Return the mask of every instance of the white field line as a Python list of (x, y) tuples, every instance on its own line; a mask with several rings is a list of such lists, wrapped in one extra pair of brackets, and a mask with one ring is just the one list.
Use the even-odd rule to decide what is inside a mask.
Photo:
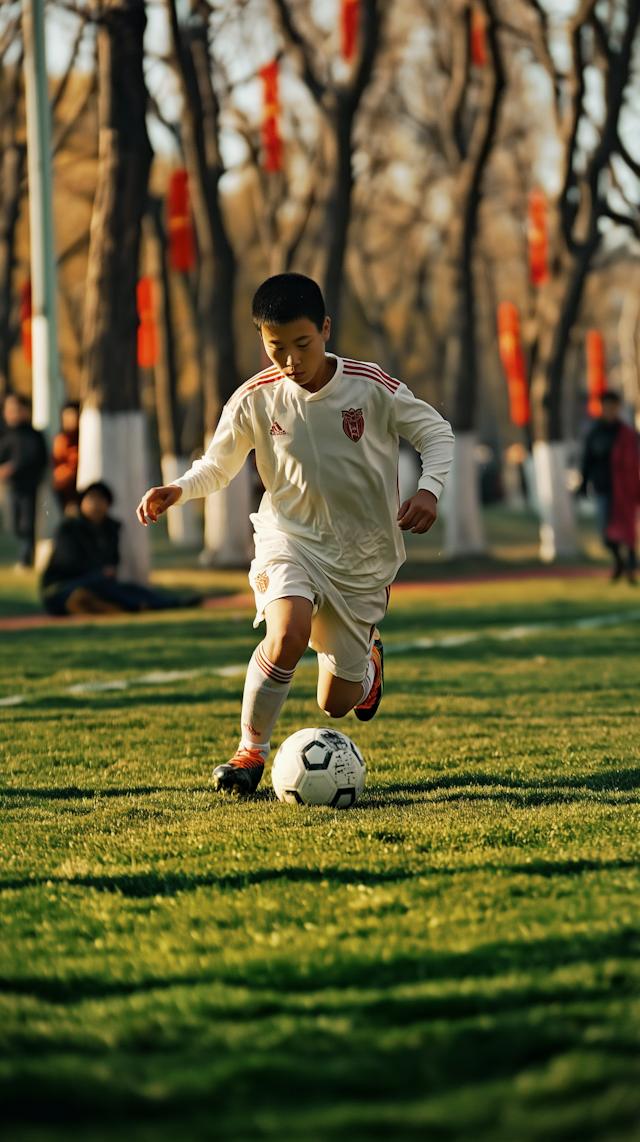
[[(485, 639), (504, 641), (518, 640), (536, 634), (562, 630), (590, 630), (640, 620), (640, 608), (628, 611), (598, 616), (564, 623), (552, 622), (516, 626), (497, 631), (484, 628), (475, 632), (462, 633), (435, 638), (420, 638), (404, 642), (389, 643), (385, 647), (385, 656), (404, 654), (408, 651), (453, 648)], [(128, 679), (118, 679), (77, 683), (65, 689), (62, 693), (79, 696), (84, 694), (113, 691), (123, 691), (135, 686), (163, 685), (196, 677), (215, 676), (226, 678), (245, 677), (247, 664), (239, 664), (213, 668), (164, 671), (158, 670)], [(50, 697), (50, 694), (14, 695), (0, 699), (0, 707), (13, 707), (41, 697)]]

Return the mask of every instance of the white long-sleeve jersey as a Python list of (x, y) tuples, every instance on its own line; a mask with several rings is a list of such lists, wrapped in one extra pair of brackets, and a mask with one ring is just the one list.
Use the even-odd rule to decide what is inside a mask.
[(223, 410), (215, 435), (205, 453), (175, 485), (182, 489), (182, 502), (209, 494), (226, 486), (241, 468), (250, 450), (255, 448), (257, 468), (266, 490), (258, 513), (251, 518), (258, 538), (266, 540), (283, 532), (344, 591), (373, 591), (392, 582), (406, 556), (398, 519), (397, 473), (399, 436), (407, 439), (422, 456), (422, 474), (418, 486), (439, 496), (453, 457), (453, 434), (448, 423), (432, 407), (415, 397), (405, 384), (388, 376), (376, 364), (336, 358), (336, 371), (328, 384), (316, 393), (308, 392), (273, 366), (256, 375), (238, 389)]

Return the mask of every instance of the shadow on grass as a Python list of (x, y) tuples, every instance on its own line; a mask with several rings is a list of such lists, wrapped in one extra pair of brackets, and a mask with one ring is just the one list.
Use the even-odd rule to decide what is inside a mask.
[(630, 767), (587, 774), (562, 775), (557, 777), (526, 778), (480, 771), (469, 771), (427, 779), (417, 782), (395, 783), (376, 787), (375, 792), (380, 798), (387, 794), (404, 794), (411, 795), (449, 789), (458, 790), (467, 787), (484, 786), (517, 791), (573, 790), (606, 791), (613, 792), (640, 789), (640, 767)]
[(235, 688), (208, 688), (195, 693), (182, 692), (173, 690), (166, 684), (151, 692), (145, 691), (143, 687), (134, 684), (126, 692), (116, 691), (117, 697), (113, 693), (97, 691), (80, 696), (57, 695), (29, 696), (27, 702), (14, 709), (7, 708), (7, 721), (13, 723), (30, 722), (33, 712), (48, 714), (79, 713), (89, 712), (95, 714), (110, 711), (126, 711), (148, 707), (167, 707), (168, 703), (173, 707), (180, 707), (224, 701), (240, 703), (244, 692), (235, 683)]
[[(447, 1016), (466, 1017), (492, 1011), (515, 1009), (531, 1002), (576, 1002), (637, 992), (637, 973), (633, 970), (640, 948), (640, 928), (631, 926), (593, 936), (578, 932), (565, 937), (554, 936), (540, 940), (523, 939), (489, 943), (466, 952), (426, 950), (414, 955), (399, 954), (383, 961), (365, 953), (326, 963), (296, 964), (286, 955), (251, 965), (250, 972), (222, 964), (220, 970), (124, 980), (86, 974), (67, 979), (36, 976), (0, 977), (0, 993), (33, 996), (52, 1003), (68, 1003), (168, 989), (221, 984), (242, 989), (235, 1003), (231, 995), (209, 997), (208, 1005), (215, 1009), (217, 1018), (246, 1019), (302, 1009), (291, 996), (313, 996), (313, 1002), (304, 1004), (305, 1013), (317, 1015), (328, 1010), (341, 1017), (365, 1018), (372, 1013), (389, 1025)], [(475, 981), (465, 992), (451, 995), (425, 994), (375, 994), (378, 990), (425, 983), (462, 980)], [(593, 970), (588, 976), (554, 981), (544, 976), (570, 964), (590, 964)], [(356, 989), (336, 1008), (335, 989)], [(503, 988), (487, 988), (487, 982), (505, 977)], [(514, 973), (523, 973), (523, 980), (513, 980)], [(610, 960), (618, 961), (613, 972)], [(608, 961), (607, 970), (597, 970)], [(367, 990), (361, 991), (364, 978)]]
[(213, 786), (160, 786), (85, 788), (79, 788), (75, 786), (43, 788), (34, 788), (13, 787), (0, 789), (0, 798), (32, 798), (40, 800), (93, 800), (103, 798), (135, 797), (148, 795), (170, 793), (199, 794), (212, 792)]
[(222, 890), (241, 890), (257, 885), (280, 880), (291, 884), (328, 882), (334, 886), (363, 885), (369, 887), (412, 880), (417, 876), (425, 877), (462, 876), (482, 871), (529, 876), (576, 876), (589, 872), (598, 872), (640, 867), (640, 859), (621, 858), (605, 861), (587, 859), (550, 861), (539, 858), (510, 864), (489, 860), (461, 866), (422, 865), (372, 872), (359, 868), (343, 868), (331, 866), (316, 868), (288, 866), (233, 873), (190, 874), (177, 871), (165, 874), (151, 873), (121, 873), (68, 877), (45, 874), (41, 877), (17, 877), (0, 880), (0, 891), (62, 885), (68, 888), (78, 887), (119, 894), (134, 899), (144, 899), (155, 896), (172, 896), (180, 892), (190, 892), (202, 888), (216, 888)]

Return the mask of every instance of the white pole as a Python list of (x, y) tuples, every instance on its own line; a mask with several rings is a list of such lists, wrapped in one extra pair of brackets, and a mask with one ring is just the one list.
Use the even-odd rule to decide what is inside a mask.
[(32, 364), (33, 426), (46, 432), (50, 444), (58, 429), (62, 402), (62, 388), (59, 368), (56, 325), (56, 270), (52, 222), (51, 117), (45, 53), (44, 0), (23, 0), (23, 28), (28, 160), (32, 317)]

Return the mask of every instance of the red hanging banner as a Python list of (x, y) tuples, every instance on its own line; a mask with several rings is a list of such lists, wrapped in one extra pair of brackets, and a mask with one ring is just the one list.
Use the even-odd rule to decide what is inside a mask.
[(510, 419), (515, 426), (524, 427), (530, 422), (530, 408), (525, 361), (520, 339), (518, 309), (512, 302), (502, 302), (498, 307), (497, 313), (500, 357), (503, 369), (507, 380), (510, 406)]
[(137, 284), (136, 293), (137, 310), (139, 319), (137, 339), (137, 363), (142, 368), (150, 368), (156, 364), (159, 358), (159, 333), (156, 320), (157, 302), (155, 280), (147, 276), (140, 279)]
[(533, 285), (538, 286), (546, 283), (549, 279), (548, 250), (547, 200), (543, 191), (534, 188), (529, 195), (528, 227), (528, 243), (530, 280)]
[(604, 338), (599, 330), (592, 329), (587, 332), (586, 341), (587, 375), (588, 403), (587, 409), (589, 417), (596, 419), (602, 415), (601, 397), (607, 388), (607, 377)]
[(279, 61), (275, 60), (261, 69), (259, 73), (263, 84), (263, 112), (261, 133), (262, 151), (262, 166), (265, 173), (278, 173), (282, 168), (282, 142), (279, 126), (280, 107), (279, 84)]
[(340, 23), (341, 47), (341, 53), (344, 60), (350, 63), (355, 56), (356, 52), (360, 21), (360, 0), (341, 0)]
[(173, 269), (179, 272), (188, 272), (193, 268), (195, 257), (195, 249), (189, 199), (187, 170), (182, 168), (171, 173), (167, 198), (168, 233), (170, 262)]
[(480, 7), (473, 6), (471, 10), (470, 41), (470, 54), (472, 63), (476, 66), (481, 67), (486, 66), (487, 58), (485, 24), (485, 13)]
[(22, 285), (20, 289), (20, 297), (19, 318), (21, 333), (21, 342), (24, 355), (28, 363), (32, 364), (32, 337), (31, 330), (32, 308), (32, 300), (31, 281), (27, 280)]

